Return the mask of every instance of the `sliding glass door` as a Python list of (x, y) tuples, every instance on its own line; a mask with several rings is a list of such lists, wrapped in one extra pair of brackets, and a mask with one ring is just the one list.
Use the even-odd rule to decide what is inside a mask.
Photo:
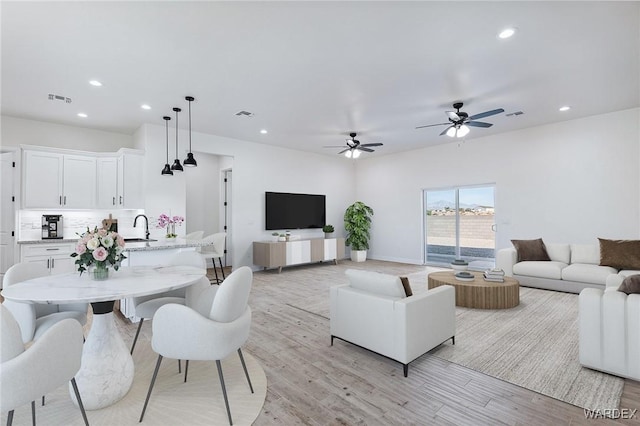
[(468, 261), (471, 269), (485, 269), (495, 266), (495, 224), (494, 220), (495, 208), (494, 197), (495, 187), (491, 185), (484, 185), (431, 190), (424, 190), (425, 222), (425, 263), (435, 265), (447, 265), (455, 259), (461, 258)]

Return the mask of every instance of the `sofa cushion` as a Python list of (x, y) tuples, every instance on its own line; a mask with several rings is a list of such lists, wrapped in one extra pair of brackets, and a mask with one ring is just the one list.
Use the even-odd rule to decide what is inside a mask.
[(598, 265), (600, 264), (600, 249), (598, 245), (571, 244), (571, 263), (589, 264)]
[(557, 261), (562, 262), (568, 264), (571, 262), (571, 253), (570, 244), (556, 243), (545, 243), (545, 247), (549, 257), (553, 261)]
[(517, 262), (530, 261), (549, 261), (550, 259), (543, 242), (541, 238), (537, 239), (531, 240), (511, 240), (517, 252)]
[(640, 240), (611, 240), (599, 238), (600, 246), (600, 255), (599, 264), (605, 266), (610, 266), (619, 269), (640, 269)]
[(357, 289), (384, 296), (402, 298), (406, 297), (404, 288), (400, 279), (398, 276), (389, 275), (371, 271), (355, 270), (350, 269), (345, 271), (350, 283), (350, 286)]
[(580, 282), (585, 283), (605, 285), (608, 276), (612, 274), (616, 274), (617, 270), (611, 267), (588, 264), (573, 263), (562, 270), (562, 278), (563, 280)]
[(617, 290), (629, 294), (640, 294), (640, 273), (635, 275), (631, 275), (625, 278), (620, 286)]
[(562, 275), (562, 269), (568, 266), (566, 263), (554, 261), (527, 261), (523, 262), (519, 262), (513, 266), (513, 273), (517, 275), (521, 275), (535, 277), (553, 279), (561, 279)]
[(622, 270), (621, 270), (617, 273), (624, 278), (625, 278), (631, 275), (640, 274), (640, 270), (632, 270), (624, 269)]

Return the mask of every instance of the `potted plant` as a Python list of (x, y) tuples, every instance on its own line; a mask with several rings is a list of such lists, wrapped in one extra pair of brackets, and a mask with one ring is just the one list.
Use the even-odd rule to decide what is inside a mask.
[(273, 236), (275, 241), (278, 241), (279, 233), (277, 232), (273, 232), (271, 235)]
[(284, 233), (280, 233), (282, 234), (279, 234), (278, 241), (282, 241), (280, 242), (286, 241), (286, 235)]
[(344, 216), (344, 221), (345, 229), (347, 233), (346, 244), (351, 247), (351, 260), (357, 262), (362, 262), (366, 260), (366, 252), (369, 248), (370, 231), (371, 223), (371, 217), (374, 213), (372, 208), (359, 201), (357, 201), (346, 209)]
[(323, 227), (322, 229), (325, 234), (325, 238), (332, 238), (334, 230), (334, 229), (333, 225), (329, 224), (328, 224), (324, 226)]

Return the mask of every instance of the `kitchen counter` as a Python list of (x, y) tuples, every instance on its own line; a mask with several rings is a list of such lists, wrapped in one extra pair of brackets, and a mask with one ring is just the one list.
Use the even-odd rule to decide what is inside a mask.
[[(194, 248), (212, 245), (213, 241), (192, 240), (188, 240), (181, 238), (177, 238), (173, 240), (161, 239), (157, 241), (145, 242), (128, 242), (125, 244), (124, 251), (134, 252), (139, 251), (148, 251), (174, 249), (187, 248)], [(19, 241), (16, 243), (25, 245), (38, 244), (50, 244), (75, 243), (80, 239), (68, 239), (52, 239), (30, 240)]]

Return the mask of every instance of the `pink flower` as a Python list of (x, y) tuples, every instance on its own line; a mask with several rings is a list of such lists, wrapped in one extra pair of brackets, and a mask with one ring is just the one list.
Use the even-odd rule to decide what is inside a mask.
[(124, 238), (118, 234), (117, 237), (116, 241), (118, 246), (122, 248), (124, 248), (125, 244)]
[(92, 253), (93, 258), (98, 261), (103, 261), (107, 259), (108, 254), (107, 250), (103, 247), (97, 247)]
[(81, 242), (78, 243), (75, 250), (78, 255), (81, 255), (85, 253), (87, 249), (86, 246), (86, 244), (81, 241)]

